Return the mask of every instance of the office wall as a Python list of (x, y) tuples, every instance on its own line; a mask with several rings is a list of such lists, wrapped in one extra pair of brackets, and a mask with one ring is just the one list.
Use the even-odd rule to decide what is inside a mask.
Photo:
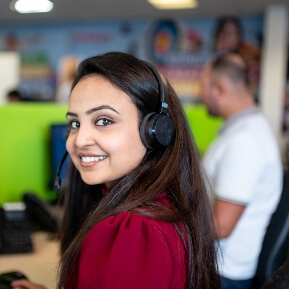
[[(21, 60), (20, 73), (20, 88), (27, 98), (50, 100), (54, 98), (59, 81), (60, 66), (63, 59), (69, 57), (81, 60), (87, 57), (109, 51), (119, 51), (126, 52), (155, 63), (163, 73), (170, 80), (180, 96), (187, 102), (196, 99), (199, 94), (199, 79), (201, 70), (205, 62), (211, 58), (215, 53), (213, 45), (218, 18), (191, 18), (186, 19), (160, 19), (155, 21), (145, 20), (117, 21), (100, 21), (85, 23), (69, 23), (26, 25), (0, 25), (0, 51), (16, 51), (20, 53)], [(255, 47), (260, 47), (262, 40), (263, 18), (259, 17), (239, 17), (242, 28), (242, 35), (243, 41)]]
[(20, 56), (18, 52), (0, 52), (0, 77), (1, 81), (0, 90), (0, 104), (5, 103), (6, 101), (7, 92), (13, 89), (18, 86), (20, 75)]

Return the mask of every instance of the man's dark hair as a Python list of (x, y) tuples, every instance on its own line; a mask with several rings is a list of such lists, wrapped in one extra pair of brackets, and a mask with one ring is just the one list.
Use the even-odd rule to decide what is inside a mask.
[[(230, 53), (228, 54), (224, 54), (219, 56), (215, 59), (212, 62), (212, 69), (213, 71), (218, 73), (219, 72), (226, 75), (233, 83), (238, 83), (242, 84), (247, 87), (250, 87), (250, 83), (249, 72), (248, 66), (244, 59), (238, 54), (234, 54)], [(240, 58), (240, 61), (235, 60), (234, 57), (236, 57)]]

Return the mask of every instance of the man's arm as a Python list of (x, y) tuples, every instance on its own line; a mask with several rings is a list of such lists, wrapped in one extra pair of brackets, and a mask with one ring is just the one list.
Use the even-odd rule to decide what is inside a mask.
[(237, 223), (240, 218), (246, 207), (246, 206), (229, 202), (228, 201), (220, 200), (216, 199), (214, 205), (214, 222), (216, 227), (217, 233), (217, 238), (220, 239), (228, 237), (230, 235)]

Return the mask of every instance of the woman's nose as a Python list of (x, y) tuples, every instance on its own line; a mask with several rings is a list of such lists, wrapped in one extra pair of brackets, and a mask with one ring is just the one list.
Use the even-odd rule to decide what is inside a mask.
[(92, 145), (94, 144), (94, 140), (91, 132), (90, 129), (84, 126), (80, 126), (80, 127), (76, 135), (75, 141), (75, 145), (80, 148)]

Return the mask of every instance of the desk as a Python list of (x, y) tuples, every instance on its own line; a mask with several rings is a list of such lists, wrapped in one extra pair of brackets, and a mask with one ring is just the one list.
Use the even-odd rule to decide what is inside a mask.
[(32, 234), (33, 249), (34, 247), (33, 253), (0, 255), (0, 273), (11, 271), (19, 271), (23, 273), (33, 282), (43, 285), (48, 289), (52, 289), (56, 288), (56, 283), (57, 269), (59, 257), (59, 243), (57, 240), (51, 239), (51, 235), (45, 232), (36, 232)]

